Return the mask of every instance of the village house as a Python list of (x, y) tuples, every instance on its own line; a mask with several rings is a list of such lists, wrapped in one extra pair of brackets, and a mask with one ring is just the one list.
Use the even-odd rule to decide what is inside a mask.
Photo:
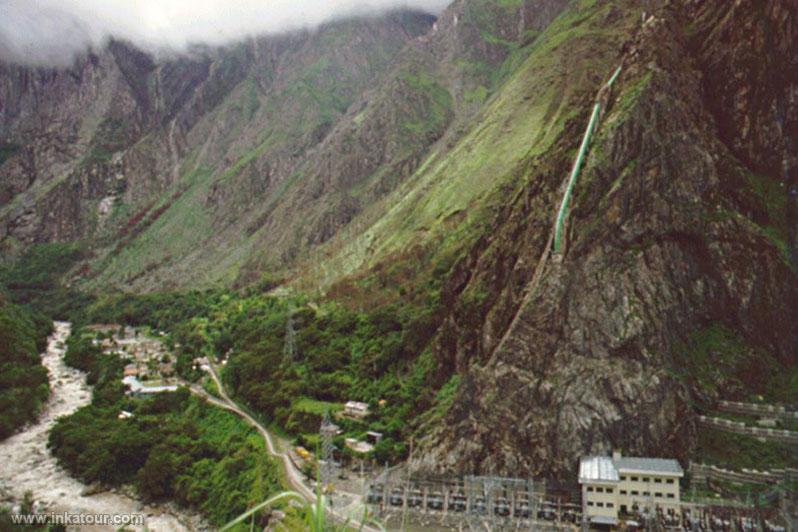
[(129, 376), (122, 379), (122, 381), (128, 388), (127, 395), (134, 397), (142, 397), (167, 392), (173, 392), (178, 389), (178, 385), (173, 384), (167, 385), (148, 385), (143, 383), (133, 376)]
[(368, 404), (363, 402), (353, 401), (349, 401), (345, 403), (344, 408), (343, 414), (349, 417), (357, 419), (361, 419), (367, 417), (369, 414), (369, 409)]
[(371, 452), (374, 448), (373, 445), (365, 441), (362, 441), (355, 438), (345, 438), (345, 446), (357, 453), (364, 454)]

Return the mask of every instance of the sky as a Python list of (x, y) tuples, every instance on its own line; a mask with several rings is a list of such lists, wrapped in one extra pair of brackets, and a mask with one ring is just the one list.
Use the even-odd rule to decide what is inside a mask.
[(451, 0), (0, 0), (0, 60), (33, 65), (63, 66), (71, 63), (75, 55), (90, 46), (97, 48), (110, 36), (131, 41), (150, 50), (164, 49), (181, 51), (191, 44), (224, 44), (249, 36), (316, 26), (337, 18), (376, 13), (399, 7), (415, 8), (438, 14)]

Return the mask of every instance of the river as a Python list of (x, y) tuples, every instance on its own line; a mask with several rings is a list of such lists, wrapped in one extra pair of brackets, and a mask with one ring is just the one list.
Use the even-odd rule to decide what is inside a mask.
[[(71, 413), (91, 402), (91, 388), (85, 383), (85, 374), (67, 366), (63, 361), (64, 349), (63, 345), (72, 330), (68, 322), (55, 322), (55, 331), (48, 340), (47, 352), (42, 355), (42, 361), (49, 373), (51, 395), (38, 421), (0, 443), (0, 500), (21, 500), (26, 491), (31, 491), (38, 506), (46, 508), (46, 512), (96, 514), (144, 514), (145, 526), (127, 527), (136, 530), (180, 532), (208, 528), (198, 516), (167, 506), (146, 506), (136, 499), (115, 491), (88, 494), (88, 487), (72, 477), (58, 465), (46, 446), (49, 431), (57, 418)], [(69, 530), (113, 531), (120, 527), (70, 527)]]

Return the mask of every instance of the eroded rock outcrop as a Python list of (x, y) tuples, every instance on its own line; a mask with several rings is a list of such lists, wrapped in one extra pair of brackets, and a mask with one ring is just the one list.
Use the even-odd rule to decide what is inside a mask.
[[(757, 185), (789, 195), (779, 168), (782, 140), (761, 108), (793, 101), (795, 78), (769, 71), (790, 66), (783, 56), (798, 45), (790, 2), (715, 2), (697, 6), (666, 2), (641, 27), (636, 37), (624, 45), (622, 77), (598, 132), (577, 189), (570, 218), (567, 252), (561, 259), (550, 258), (536, 286), (530, 284), (556, 204), (537, 181), (554, 181), (550, 174), (533, 172), (520, 200), (496, 218), (497, 240), (474, 249), (468, 260), (475, 271), (454, 290), (467, 292), (472, 285), (491, 286), (493, 295), (475, 319), (483, 321), (473, 334), (475, 315), (457, 311), (446, 325), (452, 332), (443, 336), (459, 340), (438, 345), (439, 361), (464, 373), (462, 384), (444, 420), (427, 434), (413, 463), (417, 469), (437, 471), (558, 474), (574, 470), (582, 453), (607, 451), (617, 446), (635, 454), (686, 456), (694, 442), (695, 414), (690, 403), (703, 393), (675, 375), (692, 333), (716, 322), (740, 334), (747, 343), (765, 351), (784, 368), (794, 368), (798, 343), (796, 270), (785, 251), (784, 214), (755, 192)], [(746, 44), (768, 33), (779, 41), (756, 48), (760, 60), (756, 65), (738, 58)], [(520, 234), (537, 232), (532, 252), (514, 248)], [(759, 79), (767, 89), (766, 99), (748, 96), (750, 78)], [(796, 106), (784, 105), (784, 131), (795, 126)], [(689, 18), (699, 21), (689, 31)]]

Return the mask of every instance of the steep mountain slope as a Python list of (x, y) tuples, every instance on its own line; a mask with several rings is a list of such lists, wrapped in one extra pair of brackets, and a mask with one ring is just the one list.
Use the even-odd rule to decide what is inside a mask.
[[(409, 343), (432, 404), (441, 388), (448, 392), (422, 417), (407, 420), (417, 432), (413, 465), (419, 470), (551, 475), (573, 470), (580, 454), (620, 447), (630, 453), (689, 457), (696, 445), (696, 414), (716, 399), (763, 395), (782, 402), (795, 393), (798, 291), (795, 243), (798, 111), (798, 8), (790, 1), (457, 0), (434, 22), (418, 13), (332, 24), (316, 32), (257, 40), (224, 50), (198, 50), (192, 57), (159, 61), (118, 42), (65, 73), (7, 67), (1, 76), (3, 128), (1, 225), (5, 245), (82, 238), (92, 240), (95, 256), (81, 272), (84, 288), (140, 290), (250, 283), (264, 273), (286, 277), (295, 289), (362, 308), (398, 301), (407, 315), (419, 307), (419, 340)], [(563, 254), (551, 253), (552, 224), (594, 101), (604, 107), (570, 206)], [(612, 90), (600, 89), (620, 64), (622, 70)]]
[[(794, 55), (798, 41), (795, 5), (781, 2), (719, 2), (664, 3), (623, 48), (623, 70), (576, 190), (565, 255), (549, 258), (538, 278), (532, 274), (546, 246), (546, 231), (556, 211), (543, 186), (555, 187), (565, 170), (553, 149), (527, 168), (528, 180), (494, 218), (492, 234), (473, 246), (448, 287), (456, 307), (444, 326), (436, 353), (441, 364), (464, 375), (444, 420), (431, 425), (414, 463), (419, 469), (436, 470), (559, 473), (573, 469), (580, 454), (619, 448), (646, 455), (674, 454), (685, 459), (695, 444), (695, 409), (719, 397), (739, 398), (755, 392), (779, 400), (793, 400), (789, 386), (796, 367), (798, 292), (796, 287), (794, 195), (795, 155), (789, 140), (798, 125)], [(716, 337), (719, 329), (733, 339), (731, 354), (720, 344), (699, 345)], [(768, 109), (781, 109), (781, 125), (767, 117)], [(751, 84), (758, 85), (761, 96), (750, 97)], [(789, 68), (792, 75), (775, 75), (774, 71)], [(793, 171), (782, 174), (781, 159)], [(711, 359), (698, 358), (703, 349)]]
[[(639, 15), (638, 9), (622, 10), (610, 3), (572, 2), (567, 10), (518, 51), (518, 65), (507, 80), (462, 129), (462, 136), (436, 145), (410, 179), (383, 201), (370, 206), (363, 217), (353, 223), (352, 228), (320, 251), (326, 258), (317, 270), (309, 265), (315, 279), (333, 283), (343, 275), (391, 261), (404, 254), (425, 253), (429, 262), (448, 261), (461, 254), (477, 239), (490, 239), (495, 211), (516, 193), (519, 182), (541, 155), (551, 152), (565, 166), (567, 155), (562, 152), (577, 144), (585, 101), (592, 97), (601, 79), (615, 68), (616, 50), (636, 25)], [(560, 199), (556, 190), (562, 180), (563, 171), (550, 183), (539, 181), (533, 185), (545, 188), (551, 202)], [(547, 237), (549, 223), (547, 219), (539, 234), (529, 234), (530, 238)]]
[[(524, 48), (566, 4), (566, 0), (493, 2), (486, 0), (456, 1), (424, 36), (432, 18), (416, 13), (398, 13), (381, 20), (356, 20), (331, 24), (313, 33), (263, 39), (222, 50), (199, 50), (191, 57), (162, 62), (119, 42), (68, 72), (47, 73), (12, 67), (4, 78), (11, 103), (3, 125), (12, 157), (3, 165), (8, 203), (0, 212), (9, 248), (21, 242), (91, 238), (97, 254), (91, 263), (89, 286), (152, 289), (254, 280), (262, 271), (285, 270), (331, 236), (411, 174), (434, 143), (444, 138), (457, 139), (471, 116), (525, 55)], [(47, 159), (24, 162), (30, 147), (20, 144), (55, 113), (35, 102), (68, 99), (58, 112), (74, 114), (58, 120), (83, 133), (57, 131), (58, 141), (70, 150), (58, 167)], [(120, 94), (111, 113), (108, 102), (95, 94)], [(26, 85), (25, 79), (41, 76), (41, 86)], [(40, 122), (24, 129), (28, 116)], [(40, 223), (51, 212), (55, 221)], [(89, 111), (73, 116), (83, 105)]]
[[(2, 166), (5, 204), (0, 211), (6, 246), (39, 241), (92, 239), (97, 256), (92, 267), (104, 273), (96, 282), (129, 284), (155, 268), (170, 270), (169, 283), (204, 283), (236, 277), (233, 247), (245, 253), (247, 239), (240, 220), (253, 206), (276, 201), (295, 167), (320, 140), (373, 79), (386, 69), (408, 40), (428, 29), (433, 19), (421, 13), (401, 12), (378, 19), (349, 20), (330, 24), (315, 31), (259, 39), (222, 49), (196, 49), (191, 56), (157, 60), (127, 44), (113, 42), (100, 54), (91, 54), (66, 72), (4, 66), (2, 130), (7, 157)], [(209, 252), (203, 256), (192, 255), (200, 248)]]

